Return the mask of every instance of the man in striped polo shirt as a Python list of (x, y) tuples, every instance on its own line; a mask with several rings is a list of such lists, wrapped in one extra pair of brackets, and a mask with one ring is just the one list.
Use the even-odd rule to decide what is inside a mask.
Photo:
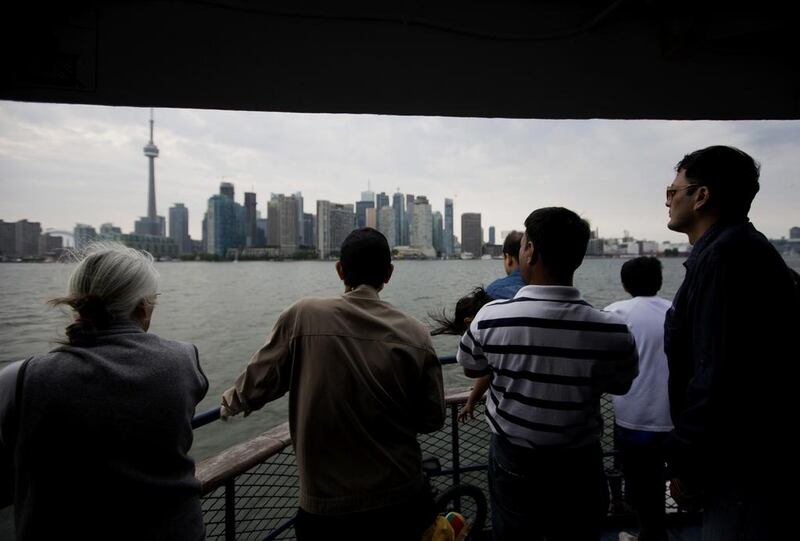
[(493, 537), (507, 541), (518, 539), (598, 539), (608, 500), (600, 444), (603, 423), (599, 400), (603, 393), (626, 394), (638, 372), (638, 358), (634, 340), (620, 316), (595, 309), (582, 299), (573, 283), (573, 276), (583, 259), (590, 233), (588, 223), (567, 208), (551, 207), (536, 210), (526, 218), (519, 259), (522, 277), (526, 284), (513, 299), (488, 303), (476, 316), (461, 341), (457, 359), (468, 377), (492, 376), (485, 414), (492, 432), (489, 461), (489, 484), (493, 514)]

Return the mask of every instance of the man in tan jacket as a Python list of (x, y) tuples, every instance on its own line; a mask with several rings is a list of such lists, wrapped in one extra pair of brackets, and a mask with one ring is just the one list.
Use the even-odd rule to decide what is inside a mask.
[(391, 252), (384, 236), (370, 227), (353, 231), (343, 242), (336, 268), (346, 288), (343, 296), (328, 299), (310, 298), (298, 301), (281, 314), (266, 344), (253, 355), (248, 366), (222, 397), (222, 417), (248, 413), (289, 392), (289, 424), (300, 476), (300, 502), (295, 529), (298, 540), (342, 537), (351, 539), (378, 535), (381, 539), (418, 539), (433, 519), (431, 500), (424, 487), (417, 433), (433, 432), (443, 426), (445, 411), (441, 367), (432, 345), (429, 331), (420, 323), (380, 299), (378, 293), (392, 276)]

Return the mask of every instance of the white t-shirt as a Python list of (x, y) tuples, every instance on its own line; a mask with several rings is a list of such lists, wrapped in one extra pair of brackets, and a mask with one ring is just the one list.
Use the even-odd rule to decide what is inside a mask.
[(605, 310), (619, 315), (624, 319), (635, 339), (639, 357), (639, 373), (627, 394), (613, 397), (616, 419), (616, 423), (625, 428), (636, 430), (655, 432), (667, 432), (673, 428), (669, 409), (668, 386), (669, 372), (664, 347), (664, 319), (671, 302), (656, 296), (645, 297), (640, 296), (610, 304)]

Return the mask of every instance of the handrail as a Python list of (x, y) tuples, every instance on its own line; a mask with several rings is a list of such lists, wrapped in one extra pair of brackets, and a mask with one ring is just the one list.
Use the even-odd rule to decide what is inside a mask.
[[(192, 428), (196, 429), (216, 421), (220, 419), (220, 407), (218, 406), (194, 416), (192, 420)], [(442, 365), (451, 364), (456, 364), (456, 356), (451, 355), (449, 356), (440, 356), (439, 360)]]

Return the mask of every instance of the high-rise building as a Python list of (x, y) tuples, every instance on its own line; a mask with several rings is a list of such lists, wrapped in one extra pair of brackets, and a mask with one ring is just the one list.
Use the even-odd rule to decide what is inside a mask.
[(97, 238), (97, 233), (94, 227), (90, 225), (78, 223), (75, 226), (73, 230), (73, 237), (75, 245), (75, 249), (80, 251), (84, 249), (93, 241)]
[(324, 200), (317, 200), (317, 249), (321, 259), (326, 259), (332, 257), (338, 257), (341, 244), (349, 233), (355, 228), (356, 218), (353, 204), (339, 204)]
[(417, 196), (414, 201), (412, 213), (413, 217), (411, 223), (410, 242), (410, 246), (420, 248), (429, 248), (433, 247), (433, 241), (432, 237), (433, 225), (431, 207), (426, 196)]
[(375, 208), (367, 208), (365, 215), (365, 226), (370, 228), (377, 229), (377, 213)]
[(0, 219), (0, 257), (7, 258), (11, 258), (15, 256), (15, 226), (13, 222), (5, 222)]
[(791, 227), (789, 233), (789, 238), (792, 239), (800, 239), (800, 227)]
[(462, 255), (466, 252), (471, 253), (473, 258), (480, 258), (482, 253), (483, 235), (481, 224), (481, 213), (463, 213), (461, 216), (461, 237)]
[(226, 194), (220, 193), (209, 198), (206, 216), (206, 252), (221, 257), (225, 257), (229, 249), (243, 247), (245, 243), (245, 231), (244, 208), (227, 195), (229, 189), (225, 187)]
[(294, 194), (297, 205), (296, 215), (297, 219), (296, 232), (297, 237), (296, 242), (296, 246), (304, 246), (311, 243), (309, 241), (305, 236), (304, 211), (304, 201), (301, 190)]
[(366, 213), (367, 209), (374, 209), (374, 201), (365, 201), (364, 200), (356, 202), (356, 211), (357, 227), (359, 228), (366, 227)]
[(444, 254), (444, 242), (443, 217), (441, 212), (436, 211), (432, 213), (432, 236), (433, 246), (438, 255)]
[(316, 242), (315, 243), (314, 226), (315, 218), (314, 214), (310, 213), (304, 213), (303, 216), (304, 242), (305, 242), (304, 246), (315, 246)]
[(489, 230), (489, 235), (488, 244), (494, 245), (495, 244), (495, 227), (490, 225)]
[(397, 233), (396, 235), (395, 209), (387, 205), (378, 209), (378, 226), (377, 228), (386, 238), (391, 249), (396, 246)]
[(298, 200), (296, 195), (273, 194), (268, 204), (268, 237), (270, 246), (279, 247), (283, 256), (289, 256), (294, 255), (298, 248), (298, 235), (297, 231), (298, 223), (303, 223), (298, 218), (297, 214), (299, 209)]
[(390, 206), (390, 201), (389, 196), (384, 192), (379, 192), (376, 197), (376, 209), (379, 209), (385, 206)]
[(263, 247), (269, 245), (268, 238), (268, 218), (257, 218), (258, 238), (259, 246)]
[(256, 193), (252, 192), (245, 192), (244, 197), (245, 203), (244, 207), (245, 217), (245, 247), (254, 247), (258, 246), (257, 208)]
[(23, 219), (14, 223), (14, 257), (23, 258), (37, 257), (41, 254), (40, 250), (41, 224), (38, 222), (33, 222)]
[(235, 199), (234, 194), (235, 196), (235, 189), (233, 184), (228, 182), (221, 182), (219, 190), (219, 194), (223, 196), (227, 197), (233, 201)]
[(453, 199), (446, 198), (444, 202), (444, 225), (443, 250), (446, 257), (451, 257), (455, 254), (454, 245), (454, 226), (453, 203)]
[(399, 187), (397, 192), (392, 196), (392, 203), (394, 214), (395, 246), (403, 245), (403, 232), (406, 227), (406, 223), (405, 200), (403, 194), (399, 192)]
[(361, 197), (360, 201), (365, 202), (372, 202), (374, 205), (375, 199), (375, 192), (370, 190), (368, 187), (368, 190), (364, 191), (361, 192)]
[(413, 218), (414, 212), (414, 208), (415, 196), (412, 194), (406, 194), (406, 212), (403, 235), (403, 245), (411, 245), (411, 235)]
[(169, 208), (169, 237), (173, 239), (178, 247), (179, 254), (190, 253), (192, 249), (191, 240), (189, 234), (189, 217), (188, 210), (183, 203), (175, 203), (174, 206)]
[(153, 140), (153, 128), (154, 124), (153, 115), (153, 110), (151, 107), (150, 130), (150, 138), (148, 143), (144, 146), (143, 151), (149, 162), (148, 208), (146, 216), (141, 218), (135, 222), (135, 233), (141, 235), (165, 236), (165, 220), (163, 216), (158, 216), (156, 209), (155, 178), (154, 160), (159, 156), (159, 151)]

